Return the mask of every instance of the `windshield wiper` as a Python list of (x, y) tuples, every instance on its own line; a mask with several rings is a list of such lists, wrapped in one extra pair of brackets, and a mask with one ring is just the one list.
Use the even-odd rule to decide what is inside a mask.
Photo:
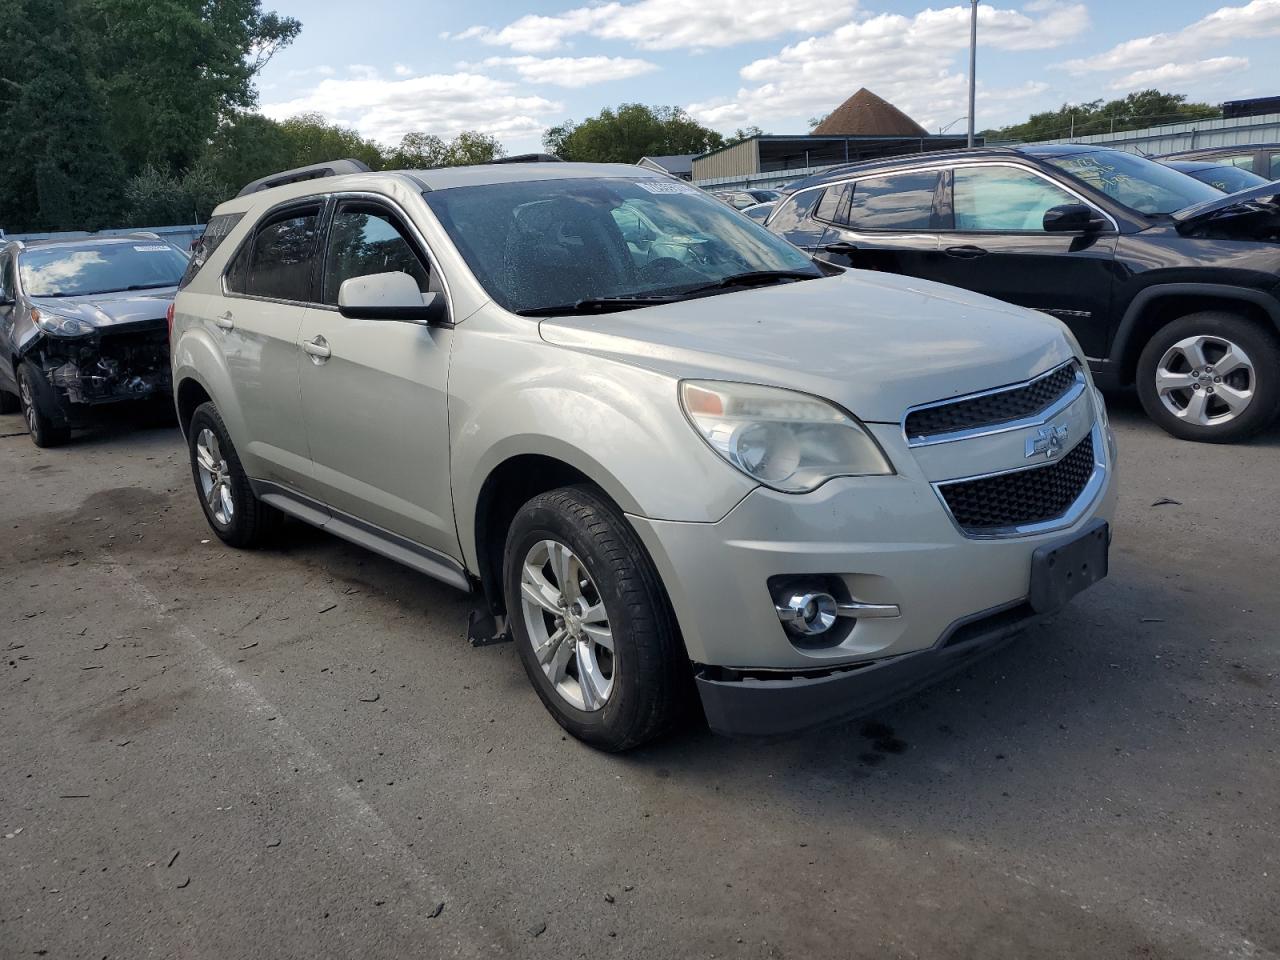
[(785, 281), (819, 279), (822, 273), (785, 270), (757, 270), (730, 275), (712, 283), (685, 291), (686, 295), (736, 287), (749, 287)]
[[(177, 286), (177, 281), (172, 282), (167, 282), (140, 284), (133, 284), (126, 287), (125, 290), (130, 291), (152, 289), (173, 286)], [(114, 291), (105, 291), (108, 292), (116, 292)]]
[(658, 296), (629, 296), (584, 298), (573, 303), (551, 306), (525, 309), (516, 311), (518, 315), (532, 317), (584, 314), (600, 314), (675, 302), (683, 296), (660, 295)]

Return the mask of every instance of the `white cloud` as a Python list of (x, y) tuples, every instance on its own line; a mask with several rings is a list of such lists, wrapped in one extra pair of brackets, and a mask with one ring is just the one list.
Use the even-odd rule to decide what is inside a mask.
[(607, 81), (631, 78), (657, 70), (657, 65), (643, 59), (601, 56), (541, 58), (527, 55), (512, 57), (490, 57), (481, 63), (487, 67), (509, 67), (515, 69), (521, 78), (531, 83), (549, 84), (572, 88), (583, 87)]
[(1222, 56), (1198, 61), (1179, 63), (1169, 62), (1156, 67), (1134, 71), (1116, 80), (1110, 85), (1112, 90), (1129, 90), (1154, 88), (1165, 88), (1170, 85), (1182, 85), (1226, 73), (1238, 72), (1249, 68), (1249, 58), (1230, 56)]
[(1062, 66), (1073, 73), (1148, 68), (1189, 60), (1212, 49), (1234, 41), (1280, 36), (1280, 0), (1252, 0), (1241, 6), (1224, 6), (1179, 31), (1151, 35), (1126, 41), (1099, 55), (1067, 61)]
[(290, 79), (298, 79), (310, 76), (333, 76), (336, 72), (332, 66), (326, 65), (319, 65), (317, 66), (290, 70), (286, 76)]
[(692, 4), (684, 0), (640, 0), (629, 4), (615, 2), (576, 8), (555, 16), (525, 15), (497, 30), (476, 25), (453, 35), (454, 39), (474, 39), (528, 53), (544, 53), (563, 48), (568, 37), (579, 34), (628, 42), (639, 48), (650, 50), (716, 48), (769, 38), (789, 32), (810, 32), (828, 29), (852, 17), (858, 0), (828, 0), (822, 4), (805, 0), (707, 0)]
[(449, 138), (468, 128), (494, 135), (504, 141), (536, 142), (551, 120), (564, 112), (564, 104), (539, 96), (524, 94), (516, 84), (468, 71), (393, 79), (353, 72), (351, 79), (325, 78), (308, 93), (288, 100), (264, 104), (260, 110), (270, 118), (283, 119), (305, 112), (317, 112), (334, 122), (355, 128), (362, 135), (384, 143), (395, 143), (408, 131), (422, 131)]
[(413, 75), (413, 71), (411, 67), (401, 63), (396, 63), (393, 67), (394, 74), (399, 77), (408, 77)]
[[(783, 48), (778, 54), (747, 64), (739, 73), (747, 84), (732, 97), (689, 104), (688, 111), (703, 122), (722, 129), (752, 122), (767, 127), (778, 121), (791, 122), (830, 111), (849, 93), (863, 85), (873, 90), (933, 131), (967, 113), (966, 51), (968, 46), (970, 7), (966, 4), (937, 10), (928, 9), (912, 17), (887, 13), (847, 22), (825, 35), (811, 37)], [(1088, 11), (1083, 4), (1033, 0), (1021, 10), (979, 5), (979, 78), (982, 74), (981, 49), (1038, 50), (1067, 42), (1089, 29)], [(1047, 90), (1046, 83), (1028, 82), (1011, 88), (993, 88), (979, 82), (979, 104), (1006, 105), (1038, 96)], [(996, 121), (979, 111), (979, 128)]]

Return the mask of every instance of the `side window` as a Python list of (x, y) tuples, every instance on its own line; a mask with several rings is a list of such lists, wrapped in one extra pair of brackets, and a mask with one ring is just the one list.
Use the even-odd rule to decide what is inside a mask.
[(6, 301), (15, 295), (12, 288), (10, 277), (10, 265), (12, 258), (0, 253), (0, 302)]
[(1252, 171), (1254, 166), (1254, 153), (1247, 153), (1216, 158), (1216, 162), (1223, 164), (1237, 167)]
[(187, 268), (179, 283), (179, 291), (188, 285), (226, 237), (243, 217), (242, 213), (217, 215), (211, 218), (202, 235), (192, 244), (191, 253)]
[(855, 183), (846, 220), (851, 227), (858, 229), (885, 230), (927, 230), (934, 227), (933, 207), (939, 174), (935, 171), (896, 174), (860, 180)]
[(769, 224), (770, 229), (779, 233), (785, 233), (794, 230), (809, 216), (824, 193), (820, 188), (801, 192), (781, 201)]
[(962, 231), (996, 231), (1043, 232), (1043, 215), (1052, 207), (1080, 202), (1076, 197), (1045, 179), (1028, 171), (1014, 168), (993, 166), (989, 167), (961, 167), (953, 170), (953, 200), (955, 228)]
[(384, 208), (367, 202), (345, 202), (340, 204), (334, 216), (328, 239), (325, 262), (323, 303), (336, 306), (341, 285), (347, 279), (385, 272), (404, 272), (413, 277), (422, 292), (428, 292), (429, 272), (396, 217)]
[(829, 187), (824, 193), (814, 213), (814, 218), (826, 222), (845, 222), (847, 218), (848, 200), (852, 187), (848, 182)]
[(1280, 179), (1280, 153), (1275, 153), (1270, 156), (1269, 177), (1273, 180)]
[(320, 209), (318, 205), (281, 211), (258, 226), (251, 241), (242, 248), (227, 274), (228, 285), (232, 291), (254, 296), (303, 302), (310, 300), (310, 281)]

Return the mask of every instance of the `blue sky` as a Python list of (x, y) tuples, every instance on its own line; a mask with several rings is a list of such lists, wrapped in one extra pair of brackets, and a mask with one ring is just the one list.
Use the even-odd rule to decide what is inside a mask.
[[(545, 127), (628, 101), (682, 106), (699, 120), (726, 133), (752, 123), (771, 133), (806, 132), (808, 118), (825, 113), (863, 85), (894, 103), (932, 131), (964, 116), (969, 6), (967, 0), (927, 3), (908, 0), (537, 0), (425, 5), (411, 0), (269, 0), (263, 5), (302, 19), (303, 31), (293, 45), (277, 55), (259, 78), (261, 109), (276, 118), (313, 110), (387, 144), (413, 129), (449, 137), (466, 128), (492, 133), (513, 153), (538, 148)], [(1217, 2), (1182, 0), (982, 0), (979, 6), (978, 128), (1021, 120), (1037, 110), (1155, 87), (1211, 102), (1280, 93), (1280, 0)]]

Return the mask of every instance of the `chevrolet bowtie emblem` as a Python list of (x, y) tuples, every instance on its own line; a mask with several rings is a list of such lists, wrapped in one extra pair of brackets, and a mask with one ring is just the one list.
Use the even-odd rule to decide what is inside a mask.
[(1025, 458), (1031, 459), (1042, 456), (1050, 460), (1064, 449), (1069, 435), (1069, 431), (1067, 425), (1039, 427), (1035, 435), (1026, 439)]

